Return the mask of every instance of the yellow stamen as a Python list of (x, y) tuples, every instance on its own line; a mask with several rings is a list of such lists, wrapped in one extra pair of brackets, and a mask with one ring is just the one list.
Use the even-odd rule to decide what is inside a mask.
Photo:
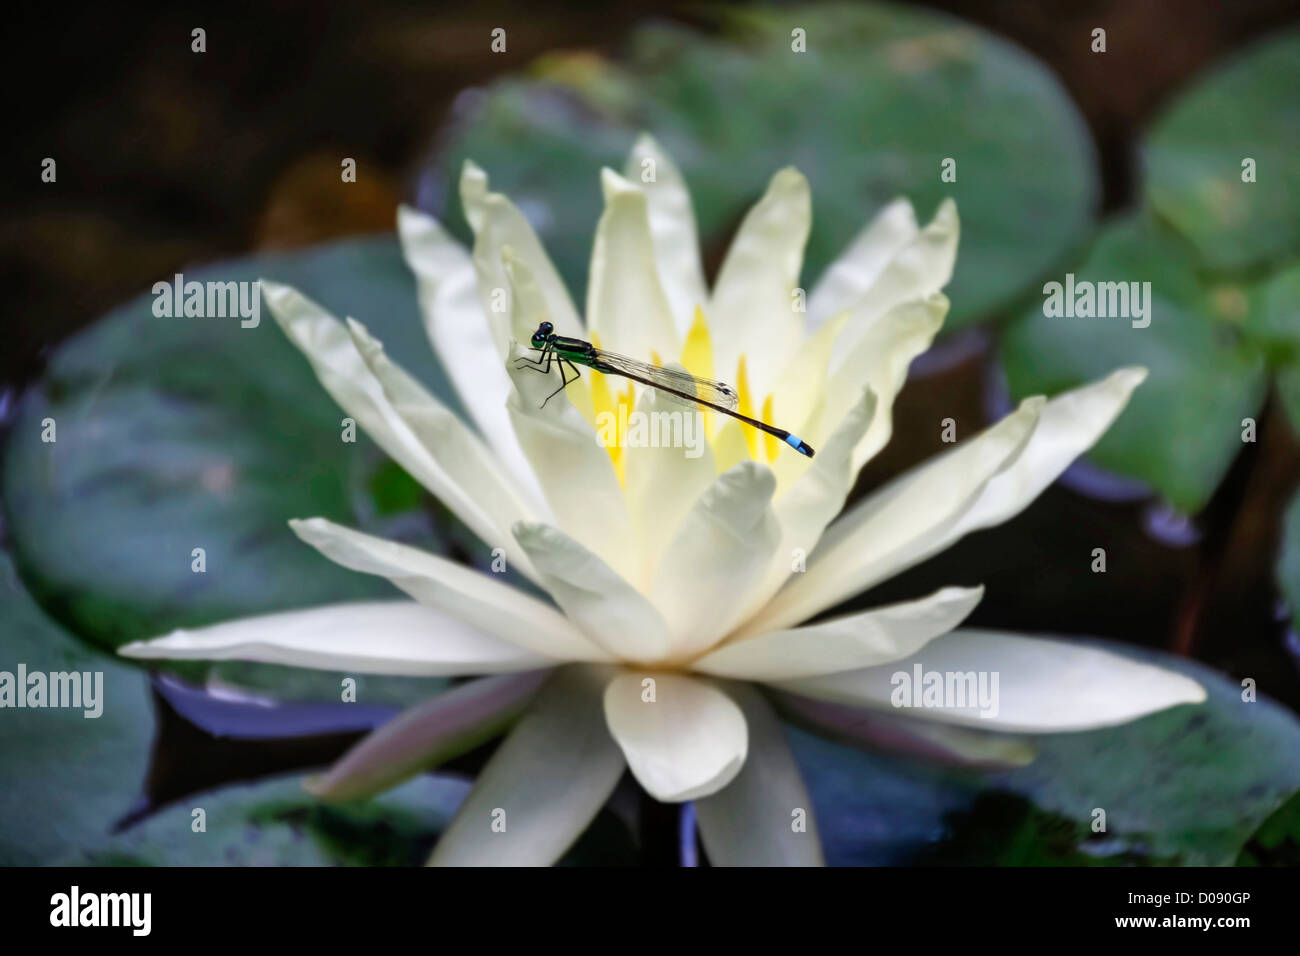
[[(780, 442), (775, 437), (763, 432), (764, 450), (768, 461), (775, 461), (780, 451)], [(773, 422), (773, 395), (769, 392), (764, 401), (761, 420), (768, 423)]]
[[(737, 373), (738, 410), (741, 415), (754, 418), (754, 409), (747, 378), (746, 356), (742, 354), (739, 359)], [(743, 430), (750, 457), (756, 459), (758, 450), (757, 435), (757, 430), (745, 425)]]

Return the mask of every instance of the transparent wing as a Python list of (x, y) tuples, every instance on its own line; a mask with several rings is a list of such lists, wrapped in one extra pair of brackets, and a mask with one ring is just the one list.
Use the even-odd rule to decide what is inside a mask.
[(698, 400), (733, 411), (738, 408), (738, 397), (734, 388), (724, 383), (694, 376), (684, 371), (657, 366), (618, 354), (596, 349), (596, 359), (615, 371), (653, 385), (667, 398), (678, 403), (694, 406)]

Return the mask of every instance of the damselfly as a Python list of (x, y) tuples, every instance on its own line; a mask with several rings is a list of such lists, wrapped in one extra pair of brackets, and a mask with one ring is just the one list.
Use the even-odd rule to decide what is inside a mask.
[[(650, 387), (672, 399), (688, 405), (706, 408), (731, 417), (777, 438), (809, 458), (815, 454), (812, 447), (787, 431), (738, 413), (738, 393), (727, 384), (698, 377), (685, 372), (661, 367), (598, 348), (586, 341), (554, 334), (552, 322), (542, 322), (531, 337), (532, 348), (541, 354), (535, 359), (519, 359), (516, 368), (527, 367), (548, 375), (552, 365), (559, 365), (561, 386), (548, 395), (542, 406), (580, 376), (576, 366), (581, 365), (603, 373), (621, 376)], [(569, 379), (565, 367), (574, 374)]]

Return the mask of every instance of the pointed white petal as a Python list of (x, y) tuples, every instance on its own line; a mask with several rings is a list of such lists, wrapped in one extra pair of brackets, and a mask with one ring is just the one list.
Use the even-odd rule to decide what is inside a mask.
[(407, 710), (363, 738), (325, 773), (304, 781), (305, 788), (316, 797), (330, 801), (355, 801), (379, 794), (416, 775), (468, 751), (499, 734), (515, 722), (551, 671), (538, 670), (483, 678), (467, 682)]
[(1085, 730), (1121, 724), (1179, 704), (1205, 701), (1205, 690), (1189, 677), (1101, 650), (1057, 640), (1045, 640), (986, 630), (959, 630), (934, 641), (908, 659), (883, 666), (777, 684), (784, 690), (846, 704), (910, 712), (893, 706), (890, 697), (904, 686), (896, 674), (914, 675), (918, 664), (923, 674), (962, 675), (986, 675), (986, 707), (967, 698), (965, 706), (922, 707), (909, 711), (927, 719), (1003, 731), (1045, 733)]
[(412, 477), (434, 493), (450, 510), (484, 541), (499, 541), (505, 534), (476, 496), (476, 489), (461, 486), (430, 452), (396, 410), (360, 354), (347, 327), (315, 303), (288, 286), (262, 280), (262, 289), (273, 315), (291, 341), (305, 354), (325, 389), (377, 444), (408, 471)]
[[(741, 707), (749, 735), (748, 754), (740, 774), (724, 789), (695, 803), (698, 825), (710, 863), (716, 866), (822, 866), (824, 861), (812, 803), (779, 721), (762, 694), (745, 684), (727, 684), (725, 690)], [(801, 829), (794, 825), (799, 817), (805, 822)]]
[(955, 202), (946, 198), (940, 205), (931, 222), (897, 252), (852, 308), (852, 315), (844, 333), (843, 348), (838, 349), (832, 361), (832, 373), (849, 366), (854, 345), (868, 333), (877, 320), (902, 303), (930, 296), (940, 291), (949, 281), (955, 263), (960, 227)]
[(359, 572), (383, 576), (424, 605), (446, 613), (487, 634), (553, 660), (607, 660), (609, 656), (586, 639), (571, 622), (551, 606), (478, 571), (421, 550), (349, 529), (322, 518), (289, 521), (294, 533), (334, 562)]
[(661, 285), (651, 238), (646, 196), (641, 190), (609, 169), (602, 170), (602, 186), (606, 206), (597, 227), (591, 262), (586, 315), (589, 329), (603, 347), (647, 361), (655, 354), (672, 359), (680, 353), (681, 343), (670, 305)]
[[(609, 730), (622, 749), (632, 773), (650, 795), (663, 802), (682, 802), (710, 795), (728, 784), (740, 770), (747, 756), (748, 736), (745, 719), (735, 702), (711, 683), (677, 674), (625, 671), (614, 677), (604, 691), (604, 708)], [(647, 700), (643, 680), (649, 678), (654, 680), (654, 700)]]
[(1024, 509), (1070, 464), (1101, 437), (1127, 405), (1134, 390), (1146, 378), (1147, 370), (1140, 367), (1118, 369), (1108, 377), (1062, 394), (1050, 400), (1043, 409), (1038, 426), (1020, 454), (989, 482), (980, 496), (949, 534), (949, 544), (970, 531), (1003, 523)]
[(468, 160), (463, 167), (460, 185), (462, 204), (475, 235), (472, 259), (478, 280), (477, 286), (482, 308), (492, 326), (494, 337), (499, 343), (508, 343), (510, 336), (508, 311), (494, 308), (508, 291), (509, 285), (503, 262), (503, 250), (508, 246), (516, 258), (525, 264), (545, 296), (551, 318), (557, 333), (568, 336), (583, 336), (582, 325), (569, 293), (531, 226), (520, 210), (502, 194), (490, 192), (486, 172)]
[(675, 656), (689, 657), (706, 650), (726, 634), (744, 611), (749, 593), (760, 584), (780, 541), (780, 528), (770, 502), (776, 484), (769, 468), (747, 460), (716, 479), (689, 511), (659, 565), (650, 593), (653, 604), (662, 610), (672, 632)]
[(888, 442), (892, 434), (892, 407), (905, 382), (912, 360), (928, 348), (941, 327), (949, 307), (949, 300), (939, 292), (928, 297), (903, 303), (880, 318), (852, 349), (849, 359), (830, 380), (825, 398), (823, 427), (834, 426), (860, 396), (863, 388), (870, 388), (878, 397), (877, 415), (854, 452), (852, 466), (854, 474)]
[(847, 249), (827, 269), (815, 285), (808, 301), (808, 326), (810, 330), (817, 328), (834, 315), (858, 302), (887, 265), (919, 231), (912, 205), (906, 198), (899, 198), (884, 207), (858, 234)]
[(947, 587), (923, 599), (886, 606), (790, 630), (774, 631), (726, 644), (692, 663), (692, 671), (736, 679), (769, 681), (801, 678), (871, 667), (910, 656), (933, 639), (952, 630), (966, 618), (983, 597), (983, 588)]
[(511, 388), (504, 364), (508, 342), (496, 339), (478, 297), (477, 277), (469, 254), (434, 219), (407, 206), (399, 207), (398, 226), (404, 256), (415, 277), (426, 333), (439, 360), (460, 397), (461, 404), (504, 465), (537, 504), (541, 500), (540, 491), (511, 428), (504, 404)]
[(564, 393), (550, 395), (560, 387), (560, 370), (553, 366), (548, 376), (528, 367), (515, 368), (518, 359), (529, 359), (529, 354), (516, 347), (509, 371), (516, 390), (507, 402), (512, 424), (560, 527), (629, 580), (636, 575), (636, 554), (622, 488), (607, 450), (599, 444), (598, 435)]
[(985, 732), (910, 716), (915, 712), (901, 709), (890, 713), (850, 706), (781, 691), (768, 687), (768, 695), (777, 711), (783, 718), (814, 733), (840, 743), (871, 751), (882, 751), (916, 757), (927, 762), (982, 769), (1007, 769), (1025, 766), (1036, 758), (1036, 750), (1024, 737)]
[(781, 368), (795, 352), (804, 334), (802, 315), (794, 310), (793, 290), (798, 286), (804, 250), (811, 224), (811, 203), (808, 182), (795, 168), (785, 168), (774, 176), (765, 194), (745, 217), (720, 269), (708, 311), (714, 352), (715, 373), (725, 380), (737, 366), (740, 355), (745, 353), (751, 389), (755, 395), (765, 395), (771, 388)]
[(515, 535), (539, 571), (542, 583), (571, 620), (595, 643), (619, 659), (635, 661), (655, 661), (663, 659), (670, 649), (669, 627), (653, 604), (615, 571), (579, 543), (556, 528), (537, 524), (522, 524), (515, 527)]
[(411, 601), (347, 603), (240, 619), (193, 630), (179, 630), (151, 640), (129, 643), (118, 650), (123, 656), (152, 659), (201, 660), (238, 660), (369, 674), (420, 676), (475, 674), (536, 669), (553, 661), (478, 631), (458, 619)]
[(887, 577), (926, 554), (936, 540), (942, 540), (949, 526), (976, 500), (988, 480), (1016, 456), (1032, 434), (1045, 401), (1040, 397), (1025, 400), (1016, 412), (943, 455), (908, 472), (854, 506), (826, 530), (804, 573), (795, 575), (775, 597), (740, 629), (738, 636), (743, 637), (797, 624)]
[(393, 408), (423, 445), (436, 459), (450, 480), (472, 496), (498, 529), (508, 529), (514, 521), (537, 516), (536, 503), (505, 469), (499, 458), (450, 410), (386, 355), (382, 344), (360, 323), (349, 317), (347, 324), (355, 346)]
[[(672, 312), (675, 326), (680, 335), (685, 336), (696, 307), (706, 304), (707, 294), (700, 254), (695, 217), (688, 190), (680, 172), (669, 156), (651, 136), (642, 133), (638, 138), (628, 157), (624, 173), (625, 177), (641, 186), (647, 196), (649, 223), (660, 279)], [(652, 182), (645, 179), (650, 169), (655, 173)]]
[(587, 827), (613, 791), (625, 767), (621, 752), (604, 727), (601, 716), (601, 679), (584, 668), (568, 667), (555, 674), (488, 761), (451, 824), (441, 836), (429, 863), (438, 866), (547, 866), (558, 860)]

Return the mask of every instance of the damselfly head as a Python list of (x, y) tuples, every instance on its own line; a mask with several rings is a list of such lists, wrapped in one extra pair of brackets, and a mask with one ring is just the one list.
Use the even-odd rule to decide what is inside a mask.
[(542, 348), (553, 331), (553, 324), (547, 321), (540, 323), (531, 340), (534, 347)]

